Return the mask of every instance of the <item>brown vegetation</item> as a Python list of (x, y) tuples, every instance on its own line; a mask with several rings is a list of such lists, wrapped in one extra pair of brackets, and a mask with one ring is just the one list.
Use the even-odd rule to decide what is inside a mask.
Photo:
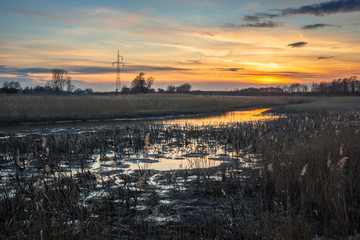
[(223, 111), (234, 109), (257, 107), (266, 106), (271, 106), (285, 103), (285, 98), (281, 97), (250, 97), (228, 96), (195, 95), (183, 94), (140, 94), (138, 95), (106, 95), (76, 96), (72, 95), (68, 96), (44, 95), (0, 95), (1, 108), (0, 109), (0, 123), (6, 123), (30, 121), (42, 121), (75, 120), (105, 119), (125, 117), (163, 115), (168, 114), (191, 113)]
[[(20, 138), (12, 135), (8, 138), (2, 139), (0, 168), (8, 170), (8, 174), (3, 176), (0, 206), (1, 221), (0, 238), (45, 239), (119, 239), (124, 238), (143, 239), (310, 239), (315, 237), (330, 238), (346, 238), (360, 232), (360, 132), (360, 111), (341, 108), (334, 112), (312, 112), (289, 114), (283, 118), (266, 122), (233, 124), (213, 127), (185, 127), (139, 126), (119, 128), (99, 129), (95, 131), (67, 132), (46, 135), (32, 134)], [(142, 168), (132, 174), (121, 173), (114, 177), (108, 172), (100, 177), (86, 170), (87, 164), (92, 162), (90, 156), (94, 153), (100, 153), (102, 161), (107, 162), (106, 152), (112, 151), (116, 153), (112, 161), (112, 168), (123, 165), (123, 158), (137, 152), (151, 152), (160, 142), (164, 148), (156, 148), (159, 154), (166, 149), (187, 149), (197, 155), (205, 155), (219, 148), (227, 149), (226, 159), (220, 167), (197, 169), (186, 169), (161, 173)], [(81, 168), (75, 176), (59, 173), (60, 166), (65, 163)], [(160, 195), (158, 189), (166, 189)], [(189, 157), (184, 153), (184, 160)]]

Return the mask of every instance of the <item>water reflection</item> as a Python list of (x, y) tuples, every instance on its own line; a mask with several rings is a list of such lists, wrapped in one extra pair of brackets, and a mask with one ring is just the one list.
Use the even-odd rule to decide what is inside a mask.
[[(271, 108), (264, 108), (244, 111), (234, 111), (217, 115), (178, 119), (138, 121), (132, 122), (114, 122), (113, 125), (104, 127), (98, 123), (94, 122), (92, 128), (78, 128), (74, 126), (66, 128), (61, 126), (48, 129), (35, 129), (25, 132), (20, 130), (15, 131), (16, 138), (28, 138), (32, 141), (41, 141), (40, 138), (52, 139), (54, 135), (54, 140), (57, 147), (63, 144), (59, 136), (67, 137), (69, 141), (77, 138), (76, 146), (82, 141), (86, 143), (86, 156), (84, 164), (81, 159), (74, 162), (77, 166), (68, 166), (64, 163), (60, 163), (61, 172), (74, 171), (79, 170), (80, 165), (93, 172), (97, 172), (101, 173), (113, 171), (115, 165), (117, 170), (136, 170), (143, 167), (151, 169), (163, 170), (203, 168), (215, 167), (225, 162), (242, 161), (242, 155), (235, 149), (225, 143), (219, 142), (220, 137), (211, 137), (210, 139), (202, 134), (191, 137), (191, 133), (195, 129), (185, 126), (203, 126), (225, 124), (239, 122), (260, 121), (278, 118), (279, 116), (265, 115), (261, 114)], [(142, 127), (138, 125), (155, 125), (159, 135), (152, 139), (152, 143), (148, 146), (146, 151), (133, 147), (134, 143), (146, 141), (142, 139), (136, 140), (137, 132)], [(14, 132), (0, 132), (0, 142), (4, 143), (9, 141), (9, 135), (14, 134)], [(121, 136), (122, 130), (128, 128), (121, 128), (114, 130), (120, 126), (126, 126), (130, 128), (124, 132), (125, 136)], [(12, 153), (4, 152), (0, 154), (4, 160), (6, 156), (10, 157)], [(82, 152), (78, 156), (85, 154), (76, 147), (71, 151), (78, 152)], [(173, 129), (175, 132), (169, 135), (169, 129)], [(120, 135), (113, 135), (113, 131), (118, 131)], [(143, 137), (150, 135), (142, 133)], [(88, 154), (88, 152), (93, 152), (93, 154)], [(92, 139), (100, 139), (97, 141)], [(61, 154), (61, 158), (65, 157)]]
[[(98, 128), (105, 128), (126, 126), (158, 124), (173, 125), (191, 125), (196, 126), (225, 124), (237, 122), (259, 121), (278, 118), (280, 116), (266, 115), (261, 114), (271, 109), (272, 108), (264, 108), (260, 109), (237, 111), (233, 111), (225, 113), (212, 115), (193, 116), (189, 115), (185, 116), (167, 116), (159, 117), (111, 119), (100, 121), (89, 121), (81, 122), (83, 121), (67, 122), (61, 122), (50, 124), (43, 123), (35, 124), (30, 123), (22, 125), (0, 125), (0, 132), (14, 132), (18, 134), (22, 133), (38, 131), (60, 132), (64, 132), (81, 129)], [(0, 136), (0, 140), (5, 137), (7, 136)]]
[(271, 109), (272, 108), (265, 108), (261, 109), (258, 109), (242, 111), (233, 111), (221, 114), (215, 115), (206, 116), (195, 118), (173, 119), (158, 121), (166, 125), (183, 125), (181, 126), (188, 125), (197, 126), (212, 125), (227, 124), (236, 122), (240, 122), (259, 121), (279, 118), (279, 116), (269, 115), (263, 115), (262, 113)]

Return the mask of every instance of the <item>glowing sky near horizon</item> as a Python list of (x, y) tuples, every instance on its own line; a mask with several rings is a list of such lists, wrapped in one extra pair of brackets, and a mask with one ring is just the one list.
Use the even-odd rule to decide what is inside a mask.
[(119, 49), (124, 58), (125, 68), (121, 69), (121, 83), (128, 86), (140, 71), (155, 78), (155, 88), (181, 84), (187, 82), (193, 85), (193, 89), (212, 90), (228, 90), (253, 86), (280, 85), (291, 83), (309, 84), (313, 82), (330, 81), (337, 78), (360, 75), (360, 0), (328, 1), (306, 0), (301, 1), (289, 0), (257, 0), (253, 1), (233, 0), (151, 0), (136, 0), (132, 1), (112, 0), (97, 1), (93, 0), (1, 0), (0, 8), (0, 84), (6, 81), (19, 81), (23, 87), (41, 85), (51, 78), (50, 69), (59, 68), (68, 70), (76, 87), (105, 91), (114, 90), (116, 73), (112, 64)]

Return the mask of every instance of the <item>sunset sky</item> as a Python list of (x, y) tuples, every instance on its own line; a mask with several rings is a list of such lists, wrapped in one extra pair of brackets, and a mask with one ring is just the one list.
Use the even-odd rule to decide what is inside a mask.
[(276, 86), (291, 83), (309, 84), (313, 82), (330, 81), (336, 78), (360, 75), (360, 0), (329, 1), (307, 0), (256, 0), (252, 1), (236, 0), (137, 0), (130, 1), (114, 0), (96, 1), (92, 0), (0, 0), (0, 88), (5, 81), (19, 81), (23, 87), (28, 86), (43, 85), (47, 80), (51, 80), (51, 68), (67, 69), (76, 87), (85, 88), (89, 87), (99, 91), (110, 91), (115, 89), (116, 70), (112, 65), (119, 50), (124, 59), (125, 67), (121, 69), (121, 82), (128, 86), (139, 72), (145, 72), (146, 76), (155, 78), (154, 88), (190, 83), (194, 89), (209, 90), (229, 90), (253, 86), (258, 87), (270, 84)]

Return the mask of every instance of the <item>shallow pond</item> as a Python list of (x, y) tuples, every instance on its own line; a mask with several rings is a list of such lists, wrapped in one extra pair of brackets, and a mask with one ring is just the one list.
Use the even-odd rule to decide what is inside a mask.
[[(50, 164), (58, 172), (77, 174), (77, 172), (89, 171), (95, 174), (116, 176), (124, 172), (130, 173), (136, 170), (152, 169), (162, 171), (181, 169), (208, 168), (218, 166), (223, 163), (236, 162), (245, 166), (251, 166), (254, 159), (240, 149), (220, 140), (223, 133), (215, 133), (217, 136), (209, 136), (213, 131), (197, 133), (198, 129), (206, 127), (216, 128), (216, 126), (229, 126), (231, 130), (231, 124), (237, 124), (252, 121), (264, 121), (278, 118), (279, 116), (261, 114), (270, 109), (254, 109), (256, 110), (235, 111), (214, 115), (178, 118), (174, 119), (121, 120), (104, 123), (94, 122), (89, 126), (73, 124), (67, 125), (62, 124), (46, 126), (39, 125), (25, 126), (19, 126), (19, 130), (0, 131), (0, 140), (3, 145), (8, 145), (8, 151), (2, 149), (0, 155), (3, 181), (6, 175), (14, 171), (14, 162), (21, 168), (32, 166), (37, 169), (42, 168), (41, 164)], [(155, 128), (151, 133), (143, 127)], [(57, 163), (53, 164), (55, 158)]]
[(0, 189), (6, 189), (5, 193), (0, 191), (0, 197), (14, 198), (19, 190), (37, 194), (39, 190), (44, 191), (62, 181), (69, 181), (77, 185), (80, 198), (78, 205), (89, 207), (92, 201), (113, 197), (115, 191), (123, 191), (125, 198), (136, 197), (128, 208), (145, 214), (150, 208), (152, 212), (144, 217), (150, 221), (157, 222), (176, 221), (176, 217), (162, 213), (163, 209), (173, 208), (177, 211), (194, 204), (183, 199), (181, 204), (172, 196), (172, 191), (183, 191), (198, 185), (200, 179), (205, 179), (212, 184), (216, 182), (224, 183), (226, 179), (247, 179), (245, 171), (256, 166), (257, 158), (253, 150), (256, 128), (261, 126), (264, 121), (275, 119), (280, 116), (262, 115), (267, 109), (236, 111), (216, 115), (176, 118), (172, 119), (122, 120), (102, 123), (94, 122), (85, 125), (70, 123), (44, 126), (40, 125), (24, 126), (0, 132)]

